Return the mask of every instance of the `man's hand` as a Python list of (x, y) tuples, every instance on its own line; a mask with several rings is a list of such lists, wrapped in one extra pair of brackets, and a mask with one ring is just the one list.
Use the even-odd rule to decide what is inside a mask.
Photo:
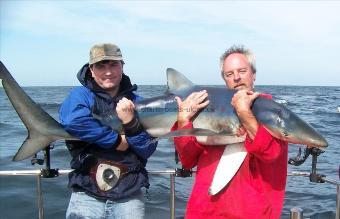
[(187, 124), (196, 114), (200, 109), (204, 108), (209, 104), (209, 100), (205, 100), (208, 96), (208, 94), (206, 90), (205, 90), (198, 92), (194, 92), (187, 97), (183, 102), (180, 97), (175, 97), (176, 101), (177, 101), (179, 110), (178, 111), (177, 119), (178, 123), (178, 127), (181, 128)]
[(237, 114), (241, 122), (241, 124), (248, 134), (251, 139), (254, 139), (255, 136), (257, 131), (258, 125), (258, 123), (250, 108), (253, 102), (259, 95), (259, 93), (251, 91), (244, 90), (240, 90), (236, 93), (235, 93), (230, 104), (234, 107)]
[(125, 135), (121, 135), (121, 141), (119, 145), (117, 146), (116, 150), (121, 151), (126, 151), (129, 147), (129, 146), (126, 139)]
[(246, 129), (245, 128), (241, 126), (237, 131), (236, 134), (237, 138), (238, 137), (242, 136), (246, 134)]
[(132, 101), (124, 97), (117, 103), (116, 110), (118, 117), (122, 122), (123, 124), (127, 124), (128, 123), (133, 119), (134, 115), (135, 106), (134, 105)]
[(259, 93), (251, 91), (243, 90), (238, 90), (234, 95), (231, 102), (232, 105), (235, 109), (238, 114), (243, 112), (250, 111), (252, 110), (250, 108), (253, 102), (259, 95)]

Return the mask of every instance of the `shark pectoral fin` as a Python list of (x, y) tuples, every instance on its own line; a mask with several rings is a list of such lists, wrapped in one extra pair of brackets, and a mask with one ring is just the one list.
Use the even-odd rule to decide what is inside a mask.
[(219, 134), (215, 132), (207, 129), (194, 128), (192, 129), (183, 129), (169, 132), (164, 135), (158, 137), (152, 140), (150, 143), (153, 143), (161, 139), (169, 139), (174, 137), (187, 136), (214, 136)]
[(244, 160), (247, 154), (246, 150), (244, 147), (244, 143), (242, 142), (243, 143), (239, 143), (228, 145), (226, 146), (223, 154), (216, 169), (211, 185), (208, 191), (210, 195), (215, 195), (223, 189), (230, 181), (234, 176), (240, 167)]
[(216, 135), (212, 136), (197, 136), (196, 138), (199, 143), (205, 145), (227, 145), (237, 143), (246, 141), (245, 140), (245, 135), (239, 137), (235, 135)]

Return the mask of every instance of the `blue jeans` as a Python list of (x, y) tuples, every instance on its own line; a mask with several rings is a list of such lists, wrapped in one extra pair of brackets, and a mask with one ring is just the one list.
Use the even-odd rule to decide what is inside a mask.
[(99, 200), (87, 195), (85, 192), (72, 192), (68, 208), (66, 214), (66, 219), (143, 219), (145, 212), (145, 205), (144, 207), (145, 198), (141, 190), (126, 198), (120, 199), (115, 201), (109, 200)]

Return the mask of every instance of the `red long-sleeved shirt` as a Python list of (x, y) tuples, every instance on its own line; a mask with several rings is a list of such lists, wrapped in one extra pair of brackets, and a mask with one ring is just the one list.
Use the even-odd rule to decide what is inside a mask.
[[(246, 140), (244, 144), (248, 153), (243, 163), (233, 178), (225, 188), (217, 194), (213, 196), (208, 194), (208, 190), (213, 178), (216, 169), (224, 150), (224, 146), (208, 146), (199, 144), (194, 136), (176, 137), (174, 141), (181, 162), (184, 167), (189, 169), (197, 166), (197, 171), (195, 180), (191, 194), (187, 204), (186, 219), (214, 218), (224, 218), (233, 219), (235, 218), (254, 219), (280, 218), (281, 212), (283, 205), (287, 173), (288, 143), (275, 138), (261, 125), (260, 125), (253, 141), (247, 136)], [(184, 128), (188, 129), (192, 128), (192, 123), (188, 123)], [(178, 130), (177, 122), (171, 130)]]

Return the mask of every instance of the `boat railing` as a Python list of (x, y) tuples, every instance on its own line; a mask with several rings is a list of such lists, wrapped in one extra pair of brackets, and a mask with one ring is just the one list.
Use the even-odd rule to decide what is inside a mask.
[[(53, 176), (46, 174), (45, 169), (38, 169), (34, 170), (16, 170), (0, 171), (0, 176), (36, 176), (37, 182), (37, 205), (38, 209), (39, 219), (43, 219), (44, 217), (43, 197), (42, 190), (42, 186), (41, 182), (42, 178), (48, 178), (67, 174), (71, 172), (71, 169), (53, 169), (56, 171), (53, 173)], [(151, 175), (170, 175), (170, 193), (169, 197), (170, 201), (170, 218), (173, 219), (175, 218), (175, 177), (190, 177), (196, 171), (186, 171), (182, 169), (169, 169), (165, 170), (150, 170), (147, 172)], [(321, 176), (319, 180), (323, 182), (331, 184), (336, 186), (337, 191), (336, 202), (336, 212), (335, 219), (339, 219), (340, 213), (339, 211), (340, 207), (340, 182), (323, 176)], [(290, 212), (290, 219), (303, 219), (303, 211), (301, 208), (293, 207)], [(311, 177), (311, 173), (307, 172), (290, 172), (287, 176), (296, 176)]]

